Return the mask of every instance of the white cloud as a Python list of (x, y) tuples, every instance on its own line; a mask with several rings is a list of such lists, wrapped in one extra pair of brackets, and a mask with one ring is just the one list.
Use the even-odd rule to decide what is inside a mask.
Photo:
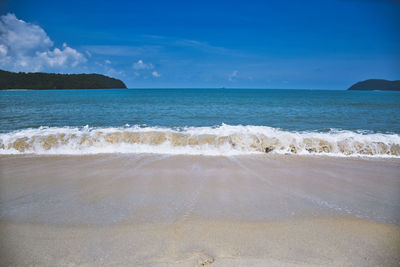
[(229, 81), (233, 81), (236, 77), (237, 78), (239, 72), (237, 71), (239, 70), (234, 70), (229, 76), (229, 78), (228, 76)]
[(111, 64), (111, 61), (109, 60), (105, 60), (105, 64)]
[(157, 77), (157, 78), (161, 76), (157, 71), (153, 71), (152, 74), (152, 76)]
[(81, 62), (85, 62), (86, 60), (83, 55), (78, 52), (74, 49), (68, 47), (66, 43), (64, 43), (61, 50), (58, 48), (53, 49), (55, 50), (50, 50), (43, 52), (36, 52), (37, 59), (38, 58), (40, 58), (51, 67), (59, 67), (69, 65), (73, 67), (74, 67)]
[(39, 26), (20, 20), (13, 14), (9, 13), (0, 17), (0, 67), (16, 71), (33, 71), (61, 69), (68, 67), (74, 67), (81, 63), (86, 62), (86, 58), (81, 53), (65, 44), (60, 48), (53, 48), (53, 43), (44, 30)]
[(155, 67), (150, 63), (144, 63), (143, 60), (139, 59), (138, 62), (137, 62), (133, 64), (133, 68), (136, 70), (145, 70), (152, 69)]
[(0, 42), (11, 48), (17, 52), (21, 53), (34, 52), (39, 49), (42, 50), (46, 49), (49, 47), (53, 46), (53, 43), (42, 28), (40, 26), (31, 24), (17, 18), (14, 14), (9, 13), (0, 17)]
[(0, 44), (0, 56), (4, 56), (5, 57), (7, 55), (8, 51), (7, 47), (4, 45)]
[[(138, 60), (138, 61), (133, 64), (133, 68), (135, 69), (134, 74), (135, 77), (143, 77), (143, 79), (145, 79), (149, 77), (150, 76), (148, 76), (151, 70), (154, 69), (154, 65), (150, 63), (146, 63), (141, 59)], [(158, 72), (154, 70), (151, 73), (152, 76), (157, 78), (161, 76)]]
[(113, 68), (108, 68), (106, 72), (106, 75), (111, 76), (124, 76), (125, 74), (125, 72), (121, 70), (116, 70)]

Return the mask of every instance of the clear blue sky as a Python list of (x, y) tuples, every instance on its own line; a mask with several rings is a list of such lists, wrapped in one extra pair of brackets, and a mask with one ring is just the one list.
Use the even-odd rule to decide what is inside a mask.
[(18, 71), (42, 71), (72, 73), (83, 72), (97, 72), (120, 78), (130, 87), (198, 87), (277, 88), (345, 89), (355, 82), (369, 78), (400, 79), (400, 2), (379, 0), (273, 1), (122, 1), (118, 0), (108, 1), (36, 1), (2, 0), (0, 8), (2, 19), (0, 30), (0, 68)]

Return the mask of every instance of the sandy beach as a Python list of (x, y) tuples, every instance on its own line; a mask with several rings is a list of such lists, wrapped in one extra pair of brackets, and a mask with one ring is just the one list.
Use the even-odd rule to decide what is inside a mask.
[(397, 266), (400, 261), (400, 159), (374, 159), (259, 155), (227, 157), (142, 154), (113, 154), (86, 156), (1, 156), (0, 200), (1, 258), (2, 265), (44, 265), (48, 266), (79, 265), (191, 266), (195, 265), (236, 266), (250, 265), (255, 266), (308, 265), (319, 266)]

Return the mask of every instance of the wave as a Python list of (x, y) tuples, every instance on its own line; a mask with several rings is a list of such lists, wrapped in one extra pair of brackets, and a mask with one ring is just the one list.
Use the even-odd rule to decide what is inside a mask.
[(356, 156), (400, 157), (400, 136), (396, 134), (385, 134), (332, 130), (328, 132), (293, 132), (265, 126), (234, 126), (222, 124), (221, 126), (211, 127), (194, 127), (172, 128), (132, 126), (100, 128), (82, 127), (42, 127), (34, 129), (27, 129), (0, 134), (0, 154), (86, 154), (109, 153), (146, 153), (179, 154), (224, 155), (231, 155), (261, 153), (313, 155)]

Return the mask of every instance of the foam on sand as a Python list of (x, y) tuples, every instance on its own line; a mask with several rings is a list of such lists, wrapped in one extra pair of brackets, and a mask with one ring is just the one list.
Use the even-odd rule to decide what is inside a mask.
[(34, 129), (27, 129), (0, 134), (0, 154), (87, 154), (110, 153), (149, 153), (172, 154), (214, 155), (232, 155), (262, 153), (285, 154), (347, 156), (400, 157), (400, 136), (396, 134), (371, 133), (333, 130), (326, 132), (302, 132), (286, 131), (276, 128), (264, 126), (234, 126), (222, 124), (221, 126), (211, 127), (190, 127), (174, 128), (133, 126), (100, 128), (82, 127), (42, 127)]

